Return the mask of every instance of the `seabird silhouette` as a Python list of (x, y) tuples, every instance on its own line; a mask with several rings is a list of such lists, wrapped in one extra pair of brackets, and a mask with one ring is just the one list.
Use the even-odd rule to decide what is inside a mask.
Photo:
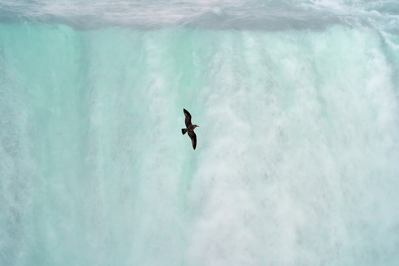
[(183, 109), (183, 110), (185, 117), (185, 122), (186, 128), (182, 129), (182, 133), (183, 135), (187, 132), (189, 137), (190, 137), (194, 151), (196, 148), (197, 141), (196, 137), (196, 133), (195, 135), (194, 130), (196, 127), (200, 127), (197, 125), (193, 125), (191, 122), (191, 116), (189, 112), (187, 110)]

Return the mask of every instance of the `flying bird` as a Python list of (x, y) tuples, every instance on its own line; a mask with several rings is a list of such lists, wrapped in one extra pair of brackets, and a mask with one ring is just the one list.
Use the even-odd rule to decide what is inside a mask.
[(182, 129), (182, 133), (183, 135), (187, 132), (189, 137), (190, 137), (194, 151), (196, 148), (197, 141), (196, 137), (196, 133), (195, 135), (194, 130), (196, 127), (200, 127), (197, 125), (193, 125), (191, 122), (191, 116), (189, 112), (187, 110), (183, 109), (183, 110), (185, 117), (185, 122), (186, 128)]

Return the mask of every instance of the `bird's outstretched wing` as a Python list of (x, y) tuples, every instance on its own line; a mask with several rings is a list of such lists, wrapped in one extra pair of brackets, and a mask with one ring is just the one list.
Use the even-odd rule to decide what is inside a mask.
[(195, 151), (197, 142), (196, 135), (194, 132), (194, 131), (190, 130), (189, 132), (188, 130), (188, 134), (191, 139), (193, 148)]
[(185, 124), (187, 128), (192, 125), (191, 120), (191, 116), (189, 112), (185, 109), (183, 109), (185, 117)]

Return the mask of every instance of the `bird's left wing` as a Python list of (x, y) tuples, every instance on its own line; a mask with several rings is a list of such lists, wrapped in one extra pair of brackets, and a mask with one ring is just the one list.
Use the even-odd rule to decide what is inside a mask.
[(191, 116), (189, 112), (185, 109), (183, 109), (185, 117), (185, 124), (187, 128), (190, 126), (191, 126)]

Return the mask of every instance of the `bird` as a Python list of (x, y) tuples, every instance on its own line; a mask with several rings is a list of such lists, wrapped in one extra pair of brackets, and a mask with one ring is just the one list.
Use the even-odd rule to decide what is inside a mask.
[(185, 109), (183, 109), (183, 110), (185, 117), (185, 122), (186, 128), (183, 128), (182, 131), (183, 136), (187, 131), (189, 137), (190, 137), (194, 151), (196, 148), (197, 142), (196, 135), (194, 131), (195, 128), (200, 126), (196, 125), (193, 125), (191, 122), (191, 116), (189, 112)]

